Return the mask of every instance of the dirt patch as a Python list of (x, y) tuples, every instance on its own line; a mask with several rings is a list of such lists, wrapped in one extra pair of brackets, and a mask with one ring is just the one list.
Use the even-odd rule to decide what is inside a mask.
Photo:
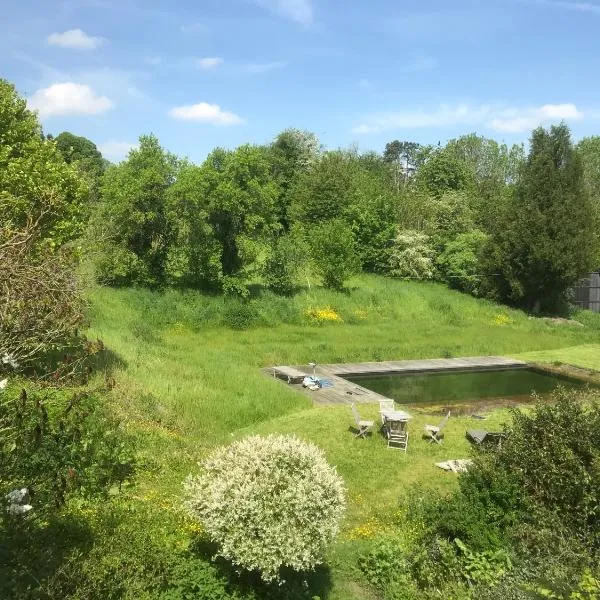
[(554, 325), (565, 325), (570, 326), (585, 327), (585, 325), (577, 320), (569, 319), (558, 317), (528, 317), (532, 319), (534, 318), (550, 323)]

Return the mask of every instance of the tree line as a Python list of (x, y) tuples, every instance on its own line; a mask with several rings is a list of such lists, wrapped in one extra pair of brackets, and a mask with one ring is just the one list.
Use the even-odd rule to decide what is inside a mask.
[(387, 144), (382, 153), (324, 149), (313, 133), (288, 128), (267, 145), (246, 144), (234, 149), (215, 148), (199, 166), (166, 150), (154, 135), (143, 135), (124, 161), (110, 165), (90, 140), (65, 131), (55, 138), (44, 135), (35, 115), (9, 82), (0, 83), (0, 198), (5, 234), (36, 224), (39, 244), (56, 249), (72, 245), (76, 239), (80, 254), (93, 264), (96, 280), (107, 285), (175, 286), (199, 288), (248, 298), (251, 284), (259, 283), (279, 294), (291, 294), (297, 286), (316, 280), (328, 287), (342, 289), (349, 276), (361, 270), (395, 277), (438, 280), (471, 294), (488, 297), (536, 311), (556, 311), (567, 301), (567, 291), (581, 276), (600, 265), (598, 222), (600, 215), (600, 137), (588, 137), (575, 146), (565, 123), (532, 132), (528, 154), (523, 145), (508, 146), (472, 133), (435, 147), (397, 139)]

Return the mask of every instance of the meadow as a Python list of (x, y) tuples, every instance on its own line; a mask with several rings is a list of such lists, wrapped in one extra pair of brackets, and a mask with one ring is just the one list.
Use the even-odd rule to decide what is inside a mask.
[[(599, 317), (588, 312), (574, 315), (585, 327), (552, 323), (497, 304), (448, 290), (440, 284), (397, 281), (365, 274), (351, 281), (347, 293), (307, 288), (286, 299), (258, 290), (249, 302), (189, 292), (94, 288), (91, 295), (89, 338), (101, 338), (108, 349), (115, 386), (110, 395), (110, 403), (134, 437), (143, 466), (136, 484), (127, 494), (144, 505), (146, 536), (159, 529), (174, 547), (185, 547), (193, 530), (185, 527), (165, 534), (166, 524), (181, 519), (182, 482), (213, 446), (250, 434), (291, 433), (320, 445), (345, 480), (348, 492), (348, 509), (340, 537), (328, 560), (331, 580), (328, 599), (375, 598), (356, 568), (356, 558), (368, 540), (402, 518), (403, 499), (409, 492), (427, 495), (430, 488), (449, 492), (456, 483), (456, 476), (433, 466), (438, 461), (469, 456), (470, 449), (463, 432), (474, 425), (470, 416), (450, 418), (443, 445), (430, 445), (420, 436), (424, 423), (435, 423), (439, 416), (416, 410), (410, 425), (411, 437), (408, 453), (389, 451), (383, 438), (376, 433), (367, 440), (355, 440), (349, 430), (353, 420), (348, 406), (314, 406), (309, 397), (265, 375), (260, 368), (272, 365), (490, 355), (521, 357), (537, 362), (566, 363), (600, 371)], [(488, 413), (485, 427), (493, 430), (511, 417), (505, 409)], [(378, 419), (378, 406), (360, 406), (364, 418)], [(320, 310), (331, 316), (318, 320), (313, 316)]]

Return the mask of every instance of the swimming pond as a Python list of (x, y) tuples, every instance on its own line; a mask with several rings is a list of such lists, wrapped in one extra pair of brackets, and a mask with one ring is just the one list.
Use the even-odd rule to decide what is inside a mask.
[(386, 397), (391, 398), (404, 405), (432, 405), (477, 407), (483, 405), (513, 405), (530, 401), (533, 392), (542, 397), (547, 397), (559, 386), (569, 389), (580, 389), (588, 385), (582, 381), (529, 368), (430, 373), (345, 376), (349, 380)]

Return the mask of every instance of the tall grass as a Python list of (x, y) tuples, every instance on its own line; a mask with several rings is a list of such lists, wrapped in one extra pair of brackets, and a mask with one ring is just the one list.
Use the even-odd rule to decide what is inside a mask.
[[(451, 291), (441, 285), (395, 281), (373, 276), (362, 276), (353, 280), (348, 294), (308, 288), (288, 299), (261, 292), (248, 302), (190, 292), (95, 288), (90, 293), (90, 336), (101, 338), (116, 356), (113, 364), (120, 365), (112, 398), (116, 410), (136, 436), (145, 471), (139, 476), (136, 496), (158, 498), (144, 526), (158, 535), (165, 529), (162, 504), (179, 510), (182, 480), (214, 445), (251, 433), (290, 432), (319, 444), (345, 479), (349, 493), (348, 518), (332, 559), (333, 588), (329, 600), (372, 597), (355, 583), (354, 555), (369, 533), (384, 528), (396, 512), (399, 500), (413, 482), (450, 490), (456, 479), (433, 466), (436, 461), (469, 456), (464, 430), (474, 425), (467, 416), (450, 419), (444, 446), (430, 445), (419, 438), (424, 424), (437, 418), (414, 410), (408, 454), (387, 450), (385, 441), (376, 434), (366, 441), (353, 439), (348, 430), (352, 420), (347, 406), (313, 407), (310, 398), (263, 374), (259, 367), (277, 364), (296, 364), (488, 355), (514, 355), (533, 351), (531, 356), (561, 360), (561, 356), (577, 357), (582, 347), (587, 361), (600, 369), (600, 348), (597, 344), (600, 317), (585, 312), (580, 315), (585, 327), (557, 325), (496, 304)], [(485, 425), (494, 428), (508, 416), (499, 410), (488, 417)], [(377, 419), (377, 406), (361, 406), (362, 417)], [(177, 544), (186, 544), (187, 534), (174, 532)], [(318, 312), (339, 317), (333, 320), (313, 318)]]

